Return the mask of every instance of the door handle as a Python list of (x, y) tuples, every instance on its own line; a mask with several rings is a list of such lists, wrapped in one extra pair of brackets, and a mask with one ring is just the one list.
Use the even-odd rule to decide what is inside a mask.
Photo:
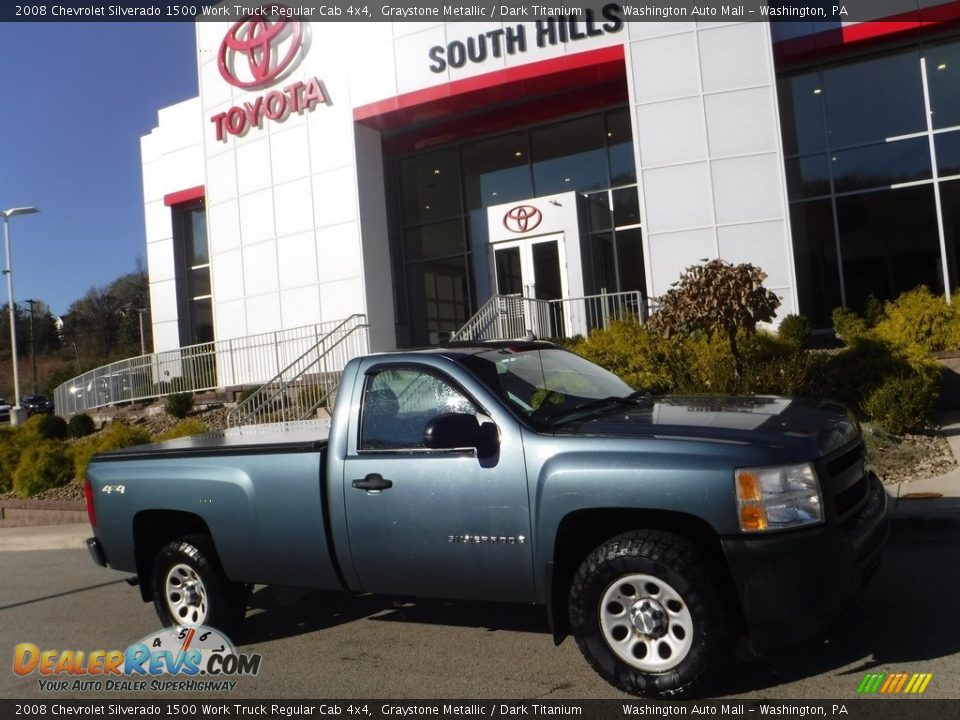
[(354, 479), (352, 482), (352, 487), (370, 492), (371, 491), (381, 491), (393, 487), (393, 481), (383, 478), (380, 474), (372, 473), (361, 479)]

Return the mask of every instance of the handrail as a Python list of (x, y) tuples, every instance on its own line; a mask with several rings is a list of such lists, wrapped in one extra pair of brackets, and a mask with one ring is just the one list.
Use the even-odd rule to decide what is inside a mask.
[(64, 417), (119, 403), (149, 400), (180, 392), (200, 392), (235, 386), (260, 385), (265, 377), (270, 377), (287, 364), (291, 355), (301, 355), (305, 347), (311, 347), (342, 320), (189, 346), (114, 362), (83, 373), (57, 387), (54, 394), (56, 412)]
[(643, 320), (647, 315), (646, 301), (640, 291), (625, 291), (570, 298), (546, 300), (516, 295), (494, 295), (451, 337), (450, 341), (464, 341), (484, 339), (509, 339), (522, 337), (531, 332), (542, 338), (566, 339), (578, 335), (585, 336), (595, 329), (607, 328), (611, 321), (631, 316)]
[[(311, 347), (265, 383), (249, 397), (239, 403), (228, 413), (227, 422), (229, 427), (269, 421), (287, 422), (304, 419), (316, 412), (335, 390), (343, 367), (349, 359), (365, 353), (368, 345), (366, 333), (360, 338), (359, 343), (339, 354), (336, 369), (329, 370), (325, 361), (356, 334), (368, 328), (365, 314), (355, 314), (340, 323)], [(322, 368), (315, 378), (308, 378), (308, 374), (322, 363)], [(294, 388), (297, 392), (296, 402), (291, 402), (290, 394)], [(299, 406), (299, 413), (297, 417), (292, 416), (294, 405)]]

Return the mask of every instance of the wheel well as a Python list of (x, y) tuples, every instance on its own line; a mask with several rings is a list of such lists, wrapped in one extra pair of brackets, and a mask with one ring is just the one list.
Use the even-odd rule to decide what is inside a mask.
[(636, 530), (653, 529), (667, 531), (684, 537), (693, 542), (715, 574), (721, 593), (727, 598), (734, 618), (743, 625), (736, 593), (718, 535), (706, 522), (692, 515), (668, 511), (651, 511), (627, 509), (590, 509), (569, 514), (561, 521), (555, 541), (551, 579), (551, 594), (549, 611), (555, 642), (559, 643), (569, 632), (568, 606), (570, 589), (573, 578), (584, 559), (601, 544), (617, 535)]
[(200, 534), (211, 536), (208, 526), (198, 515), (180, 511), (157, 510), (140, 512), (134, 517), (133, 526), (134, 549), (140, 592), (144, 601), (151, 601), (153, 597), (151, 578), (151, 572), (153, 561), (160, 549), (169, 542), (184, 536)]

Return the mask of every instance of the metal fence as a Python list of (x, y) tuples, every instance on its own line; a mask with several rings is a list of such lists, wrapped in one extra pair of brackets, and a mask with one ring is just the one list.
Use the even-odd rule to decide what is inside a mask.
[(186, 347), (142, 356), (112, 363), (82, 374), (59, 386), (54, 393), (56, 413), (64, 417), (119, 403), (145, 400), (185, 391), (199, 392), (222, 388), (261, 384), (267, 379), (274, 376), (335, 329), (341, 322), (336, 321)]
[(343, 367), (353, 358), (369, 352), (368, 324), (364, 315), (357, 314), (340, 323), (319, 341), (230, 411), (227, 418), (228, 426), (297, 421), (315, 418), (319, 409), (326, 404), (332, 405), (332, 400), (340, 381)]
[(632, 317), (644, 320), (647, 316), (647, 310), (643, 296), (638, 290), (553, 300), (543, 300), (514, 295), (495, 295), (457, 332), (450, 337), (452, 341), (520, 338), (531, 332), (541, 339), (567, 339), (578, 335), (586, 336), (593, 330), (607, 328), (612, 321)]

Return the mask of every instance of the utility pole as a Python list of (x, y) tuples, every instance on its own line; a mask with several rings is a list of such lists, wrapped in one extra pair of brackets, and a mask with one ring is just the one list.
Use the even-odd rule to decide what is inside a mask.
[(25, 302), (29, 303), (30, 309), (29, 339), (30, 343), (31, 375), (32, 384), (31, 385), (31, 394), (37, 395), (37, 377), (34, 334), (34, 305), (41, 301), (28, 298)]

